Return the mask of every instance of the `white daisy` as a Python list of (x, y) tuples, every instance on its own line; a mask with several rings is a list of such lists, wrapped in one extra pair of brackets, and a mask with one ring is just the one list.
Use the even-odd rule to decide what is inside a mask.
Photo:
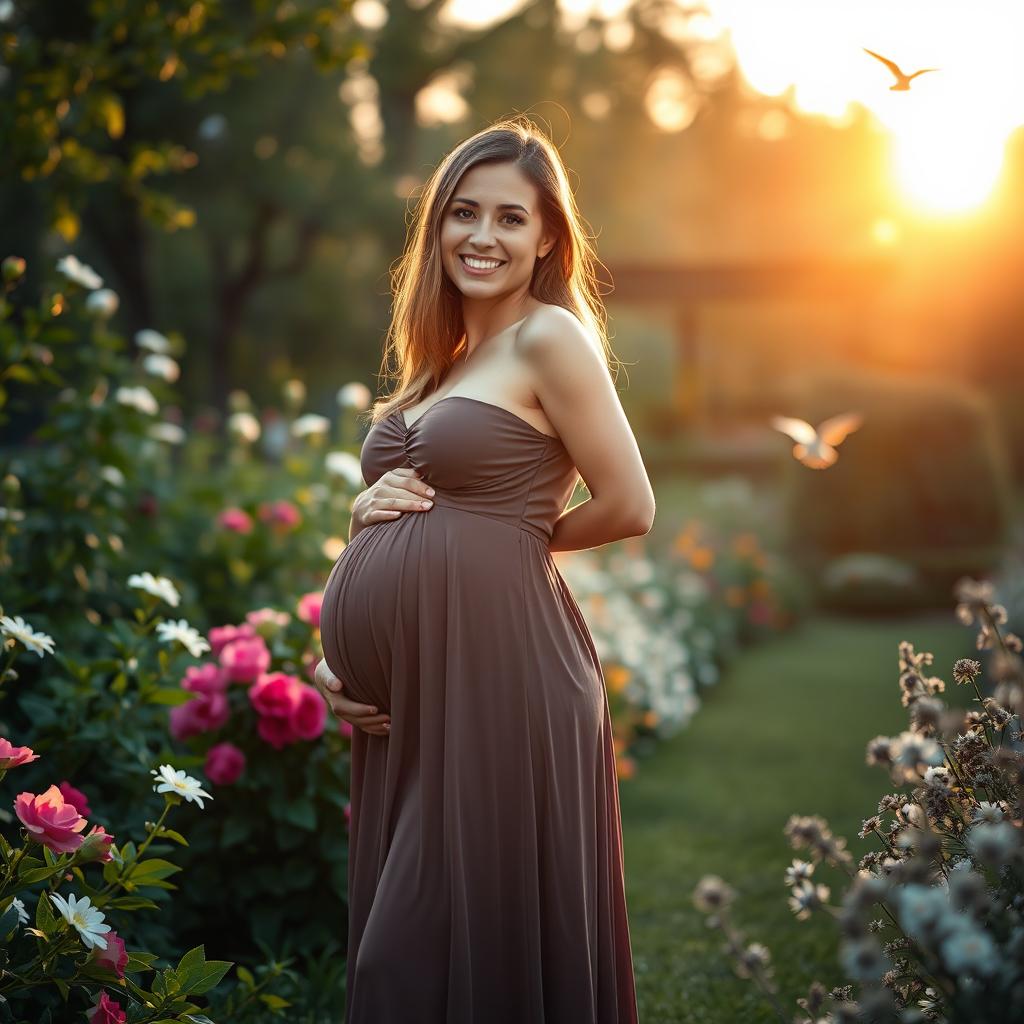
[(104, 280), (89, 266), (81, 262), (72, 253), (57, 260), (56, 269), (69, 280), (81, 285), (86, 288), (93, 289), (101, 287)]
[(180, 366), (174, 359), (162, 353), (151, 353), (144, 358), (142, 364), (145, 371), (151, 375), (159, 377), (168, 382), (175, 382), (180, 377)]
[(353, 454), (345, 451), (331, 451), (325, 455), (325, 469), (330, 474), (341, 477), (352, 487), (364, 487), (361, 468), (359, 459)]
[(163, 355), (168, 354), (171, 350), (170, 342), (162, 333), (152, 329), (143, 329), (136, 332), (134, 339), (137, 346), (148, 351)]
[(183, 444), (186, 439), (186, 434), (183, 428), (177, 424), (169, 422), (158, 422), (150, 425), (147, 432), (148, 436), (153, 439), (166, 442), (172, 444)]
[(147, 414), (154, 415), (159, 411), (158, 401), (146, 387), (140, 385), (135, 387), (123, 386), (118, 387), (115, 393), (116, 400), (122, 404), (135, 408), (139, 411)]
[(22, 643), (29, 650), (34, 652), (41, 658), (44, 653), (54, 654), (53, 638), (43, 632), (37, 632), (19, 616), (0, 616), (0, 633)]
[(299, 437), (310, 435), (323, 435), (330, 429), (330, 419), (319, 414), (309, 413), (297, 418), (291, 425), (292, 436)]
[(247, 442), (255, 442), (259, 438), (261, 431), (260, 421), (252, 414), (246, 411), (237, 411), (228, 416), (227, 426), (230, 433)]
[(154, 792), (173, 792), (189, 801), (194, 802), (203, 808), (203, 797), (213, 800), (211, 795), (200, 788), (201, 784), (198, 780), (187, 775), (184, 770), (175, 770), (171, 764), (162, 764), (159, 769), (154, 769), (150, 772), (159, 780), (154, 786)]
[(20, 923), (25, 924), (31, 919), (27, 911), (24, 903), (20, 898), (15, 896), (12, 900), (12, 905), (15, 909)]
[(341, 387), (337, 393), (336, 398), (337, 404), (341, 407), (347, 407), (359, 410), (365, 410), (369, 405), (372, 397), (368, 388), (360, 382), (351, 382)]
[(99, 471), (101, 478), (112, 486), (119, 487), (123, 487), (125, 483), (125, 477), (122, 471), (118, 467), (111, 465), (103, 465)]
[(88, 295), (85, 305), (88, 312), (97, 314), (103, 317), (110, 317), (116, 312), (119, 306), (119, 296), (109, 288), (103, 288), (92, 292)]
[(163, 600), (172, 607), (177, 607), (180, 601), (180, 596), (172, 581), (168, 578), (163, 576), (156, 577), (150, 572), (146, 572), (134, 574), (128, 578), (127, 585), (131, 587), (143, 590)]
[(190, 626), (184, 618), (175, 622), (174, 620), (157, 623), (156, 630), (159, 640), (169, 643), (179, 642), (186, 648), (193, 657), (199, 657), (202, 653), (211, 649), (209, 644), (194, 627)]
[(78, 931), (84, 945), (88, 948), (98, 947), (102, 949), (107, 949), (107, 941), (103, 934), (112, 930), (111, 926), (105, 923), (102, 911), (92, 906), (89, 896), (78, 899), (72, 892), (66, 901), (58, 893), (50, 893), (51, 898), (66, 921)]

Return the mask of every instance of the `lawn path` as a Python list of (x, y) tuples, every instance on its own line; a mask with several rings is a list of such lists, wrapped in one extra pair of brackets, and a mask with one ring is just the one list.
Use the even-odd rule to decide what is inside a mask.
[[(952, 684), (952, 661), (973, 653), (973, 632), (956, 624), (951, 613), (890, 620), (814, 617), (790, 633), (743, 653), (704, 696), (704, 703), (688, 727), (639, 764), (635, 778), (620, 781), (630, 917), (641, 1024), (704, 1022), (711, 1024), (754, 1024), (777, 1020), (748, 981), (737, 978), (720, 948), (721, 934), (706, 927), (690, 899), (695, 884), (704, 873), (719, 874), (739, 892), (733, 918), (751, 941), (763, 941), (771, 950), (787, 1020), (797, 1011), (795, 1000), (816, 976), (827, 988), (842, 981), (836, 966), (836, 929), (821, 916), (799, 923), (788, 908), (783, 873), (794, 855), (782, 831), (790, 813), (823, 815), (836, 834), (845, 836), (855, 859), (873, 847), (856, 836), (863, 820), (876, 811), (879, 798), (891, 789), (885, 771), (864, 765), (865, 743), (877, 734), (893, 735), (907, 727), (907, 713), (898, 700), (897, 644), (904, 639), (936, 656), (930, 672), (946, 680), (949, 703), (967, 704), (968, 693)], [(815, 877), (832, 888), (836, 904), (847, 884), (834, 869), (820, 865)]]

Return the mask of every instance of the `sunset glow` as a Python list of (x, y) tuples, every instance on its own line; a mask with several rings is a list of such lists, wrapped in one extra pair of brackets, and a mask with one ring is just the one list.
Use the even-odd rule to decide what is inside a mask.
[[(777, 96), (791, 89), (791, 100), (797, 111), (843, 124), (858, 104), (867, 109), (892, 137), (892, 174), (908, 205), (926, 212), (953, 213), (977, 208), (991, 194), (1002, 167), (1006, 139), (1024, 120), (1024, 66), (1017, 53), (1024, 30), (1024, 6), (1007, 0), (982, 0), (970, 6), (951, 0), (863, 0), (855, 4), (842, 0), (792, 0), (770, 5), (757, 0), (707, 0), (707, 6), (735, 53), (741, 75), (754, 91)], [(863, 46), (892, 59), (908, 74), (927, 66), (939, 69), (914, 79), (909, 92), (889, 91), (895, 79), (881, 63), (864, 52)]]

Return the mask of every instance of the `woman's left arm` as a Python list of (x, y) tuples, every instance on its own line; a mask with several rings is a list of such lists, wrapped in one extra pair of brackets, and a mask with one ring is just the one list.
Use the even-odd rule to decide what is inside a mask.
[(603, 353), (576, 317), (566, 309), (549, 308), (531, 318), (516, 337), (517, 353), (529, 370), (534, 391), (585, 483), (592, 497), (563, 514), (556, 523), (549, 546), (552, 551), (586, 549), (649, 532), (655, 517), (655, 498), (641, 454), (614, 387)]

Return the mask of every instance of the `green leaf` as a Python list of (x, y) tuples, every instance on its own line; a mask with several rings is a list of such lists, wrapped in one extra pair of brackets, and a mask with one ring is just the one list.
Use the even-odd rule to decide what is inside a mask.
[(292, 1005), (289, 1001), (277, 995), (270, 993), (260, 993), (259, 998), (272, 1010), (284, 1009)]
[(159, 909), (158, 905), (152, 901), (146, 898), (137, 896), (123, 896), (114, 898), (109, 901), (108, 906), (126, 910), (153, 909)]
[(190, 846), (188, 842), (179, 832), (163, 827), (157, 837), (159, 839), (170, 839), (186, 847)]
[(286, 821), (299, 827), (312, 831), (316, 826), (316, 812), (313, 803), (307, 798), (300, 798), (287, 803), (284, 808), (284, 817)]
[(195, 698), (195, 694), (191, 691), (176, 687), (159, 687), (147, 690), (142, 694), (143, 701), (154, 704), (175, 706), (183, 704)]
[(182, 870), (180, 866), (160, 858), (153, 858), (136, 863), (131, 874), (131, 880), (136, 883), (143, 879), (148, 880), (155, 878), (165, 878)]
[(55, 874), (59, 873), (59, 870), (52, 867), (45, 867), (26, 871), (19, 871), (19, 880), (25, 884), (31, 884), (51, 877)]
[(246, 985), (251, 987), (255, 987), (255, 979), (252, 973), (245, 967), (241, 965), (237, 967), (236, 972), (238, 979)]
[(47, 892), (43, 891), (39, 895), (36, 908), (35, 921), (36, 927), (48, 936), (55, 933), (59, 927), (53, 904)]

